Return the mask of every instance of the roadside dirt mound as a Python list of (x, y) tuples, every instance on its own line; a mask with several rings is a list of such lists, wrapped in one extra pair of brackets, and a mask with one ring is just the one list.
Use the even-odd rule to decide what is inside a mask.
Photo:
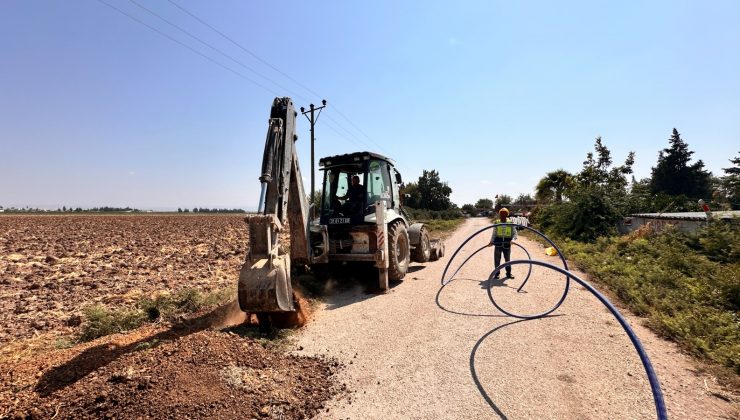
[(140, 331), (100, 343), (62, 351), (35, 360), (4, 364), (0, 369), (0, 418), (213, 418), (228, 419), (271, 418), (294, 419), (311, 417), (324, 407), (324, 403), (340, 391), (332, 377), (340, 367), (336, 361), (290, 355), (264, 346), (260, 341), (229, 331), (197, 331), (155, 330)]

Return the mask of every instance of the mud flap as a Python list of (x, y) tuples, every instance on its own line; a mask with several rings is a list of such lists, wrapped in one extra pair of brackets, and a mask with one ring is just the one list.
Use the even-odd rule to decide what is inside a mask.
[(296, 310), (294, 304), (292, 287), (290, 281), (290, 260), (287, 255), (277, 257), (260, 259), (252, 264), (246, 263), (241, 268), (238, 284), (238, 298), (240, 307), (242, 311), (254, 313), (267, 312), (291, 312)]

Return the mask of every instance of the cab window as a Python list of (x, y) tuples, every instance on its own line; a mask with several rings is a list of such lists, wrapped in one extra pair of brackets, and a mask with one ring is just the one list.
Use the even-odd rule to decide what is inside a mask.
[(367, 187), (368, 197), (368, 205), (373, 204), (377, 201), (382, 200), (387, 202), (388, 207), (391, 207), (391, 182), (387, 163), (380, 160), (371, 160), (368, 165), (368, 183)]
[(352, 177), (358, 176), (360, 180), (360, 184), (363, 185), (365, 179), (361, 164), (343, 166), (325, 169), (324, 184), (321, 207), (321, 215), (327, 217), (348, 216), (362, 210), (364, 203), (352, 202), (348, 196), (350, 186)]

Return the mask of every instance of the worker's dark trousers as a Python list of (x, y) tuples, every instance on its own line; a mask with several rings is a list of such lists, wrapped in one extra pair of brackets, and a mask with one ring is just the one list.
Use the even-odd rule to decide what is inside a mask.
[[(498, 267), (501, 263), (501, 258), (502, 252), (506, 262), (510, 261), (511, 248), (511, 244), (506, 244), (502, 246), (495, 246), (494, 255), (494, 259), (495, 267)], [(507, 276), (511, 276), (511, 266), (506, 267), (506, 272)]]

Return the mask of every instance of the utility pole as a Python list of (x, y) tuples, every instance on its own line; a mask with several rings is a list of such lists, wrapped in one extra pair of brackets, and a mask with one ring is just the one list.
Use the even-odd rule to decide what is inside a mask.
[[(310, 123), (311, 145), (311, 200), (313, 205), (315, 193), (315, 160), (314, 153), (315, 133), (314, 128), (322, 109), (326, 107), (327, 101), (322, 99), (322, 106), (316, 108), (313, 103), (311, 103), (308, 111), (303, 107), (300, 108), (302, 114), (307, 117)], [(306, 115), (310, 113), (310, 117)]]

